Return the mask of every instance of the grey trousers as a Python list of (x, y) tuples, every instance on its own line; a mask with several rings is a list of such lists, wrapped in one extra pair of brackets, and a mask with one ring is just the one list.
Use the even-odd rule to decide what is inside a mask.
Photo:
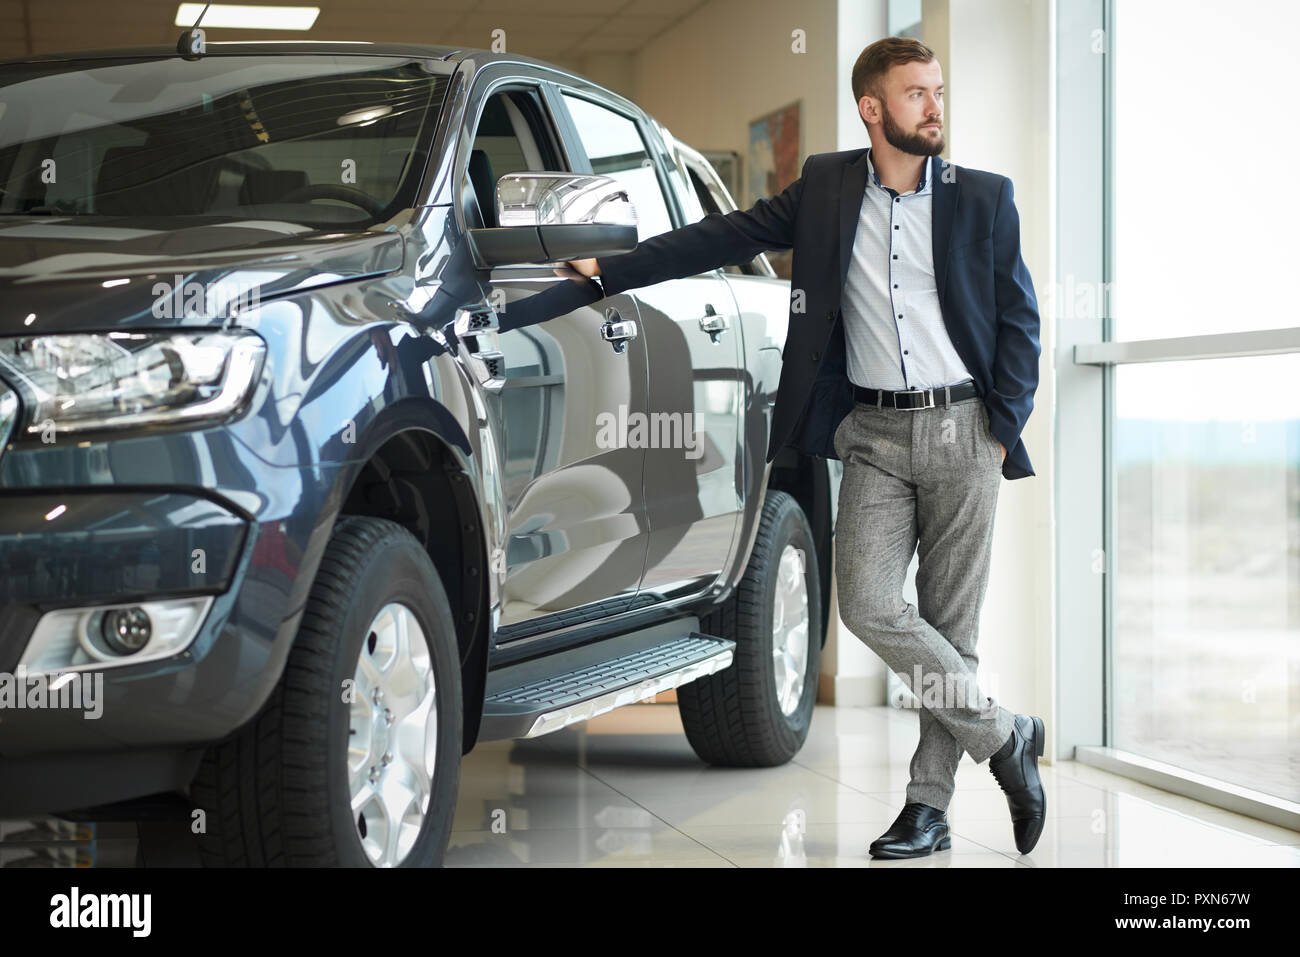
[[(844, 466), (835, 531), (835, 562), (840, 617), (849, 630), (882, 658), (920, 700), (918, 745), (911, 761), (906, 800), (946, 810), (955, 788), (954, 778), (963, 750), (979, 764), (998, 751), (1011, 735), (1015, 714), (980, 692), (976, 683), (978, 620), (987, 585), (996, 502), (1001, 480), (1001, 449), (989, 429), (988, 411), (979, 396), (945, 405), (940, 392), (934, 409), (900, 410), (857, 403), (838, 427), (832, 442)], [(916, 607), (902, 597), (907, 570), (919, 545)]]

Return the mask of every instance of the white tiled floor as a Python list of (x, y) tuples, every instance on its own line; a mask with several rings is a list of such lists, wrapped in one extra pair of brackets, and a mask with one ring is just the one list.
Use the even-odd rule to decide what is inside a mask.
[(1100, 867), (1191, 866), (1300, 867), (1300, 833), (1260, 822), (1071, 761), (1039, 765), (1049, 801), (1045, 831), (1031, 855), (1016, 852), (1005, 797), (985, 765), (963, 758), (949, 815), (953, 836), (951, 849), (911, 861), (872, 861), (866, 847), (890, 825), (902, 807), (917, 730), (915, 713), (886, 707), (861, 709), (818, 706), (808, 741), (791, 764), (766, 769), (721, 769), (702, 764), (686, 741), (675, 705), (646, 705), (623, 709), (566, 730), (532, 740), (483, 743), (463, 759), (460, 797), (446, 861), (448, 866), (873, 867)]

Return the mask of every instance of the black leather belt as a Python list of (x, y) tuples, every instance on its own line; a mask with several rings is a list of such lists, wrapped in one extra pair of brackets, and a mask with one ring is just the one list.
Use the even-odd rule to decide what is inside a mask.
[(972, 379), (958, 384), (930, 389), (893, 391), (872, 389), (853, 384), (854, 397), (858, 402), (878, 407), (906, 410), (916, 410), (935, 407), (946, 402), (955, 402), (979, 395)]

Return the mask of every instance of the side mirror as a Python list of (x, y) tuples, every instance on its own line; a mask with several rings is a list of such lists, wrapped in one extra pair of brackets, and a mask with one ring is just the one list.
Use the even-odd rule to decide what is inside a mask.
[(504, 174), (496, 183), (497, 227), (473, 228), (467, 232), (482, 261), (490, 266), (531, 263), (554, 264), (568, 260), (612, 255), (632, 251), (637, 245), (637, 217), (625, 187), (611, 177), (561, 172), (524, 172)]

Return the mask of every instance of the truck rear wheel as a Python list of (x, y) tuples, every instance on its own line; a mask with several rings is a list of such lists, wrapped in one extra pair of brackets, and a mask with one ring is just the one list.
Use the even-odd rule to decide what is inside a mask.
[(736, 641), (735, 657), (730, 668), (679, 687), (677, 695), (681, 717), (689, 742), (702, 761), (721, 766), (772, 766), (788, 762), (802, 747), (810, 727), (816, 697), (821, 651), (821, 614), (818, 564), (811, 529), (799, 502), (786, 492), (769, 491), (765, 500), (754, 547), (745, 573), (730, 599), (700, 619), (702, 632)]
[(337, 524), (318, 571), (284, 674), (262, 712), (232, 740), (209, 748), (190, 792), (193, 806), (204, 811), (206, 830), (197, 837), (205, 866), (440, 866), (450, 833), (459, 783), (462, 730), (461, 686), (456, 634), (444, 588), (430, 559), (415, 537), (398, 524), (377, 518), (343, 516)]

